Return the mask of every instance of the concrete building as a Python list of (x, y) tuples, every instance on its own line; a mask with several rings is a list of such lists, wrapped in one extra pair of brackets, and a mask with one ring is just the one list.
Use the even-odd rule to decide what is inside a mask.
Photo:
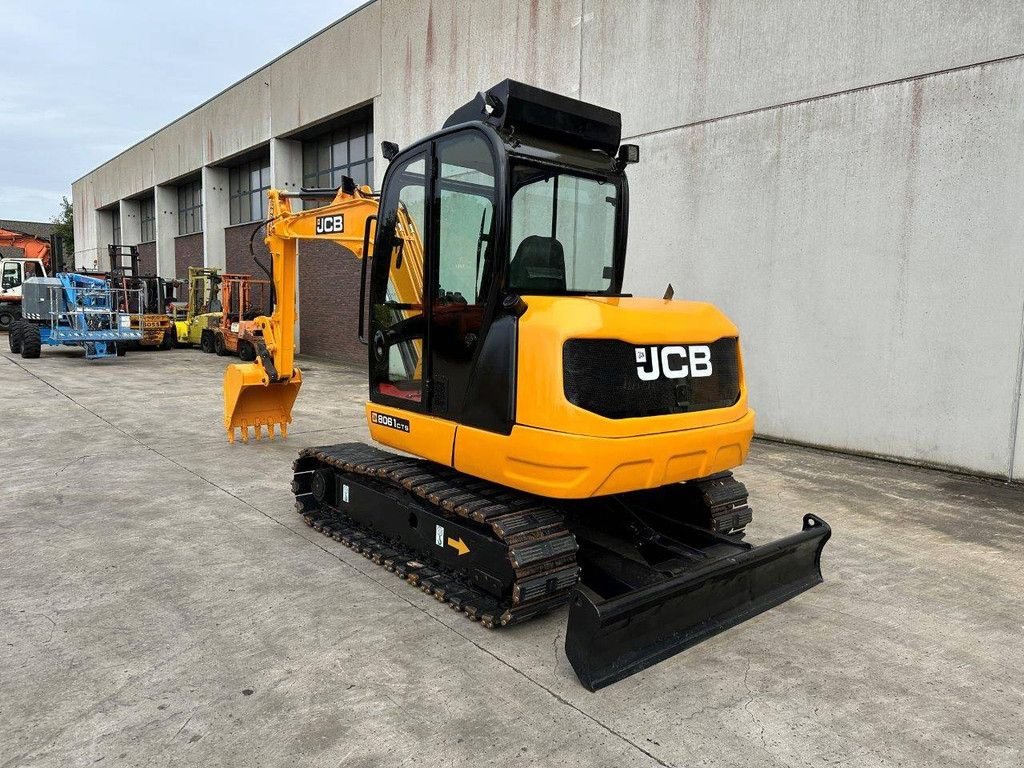
[[(406, 143), (439, 127), (451, 110), (484, 88), (508, 76), (622, 111), (626, 139), (641, 146), (641, 163), (631, 169), (632, 222), (626, 290), (659, 296), (671, 282), (677, 298), (707, 299), (721, 306), (741, 327), (751, 396), (761, 435), (1024, 480), (1024, 273), (1020, 251), (1024, 233), (1024, 6), (1016, 0), (955, 0), (938, 7), (931, 0), (761, 3), (703, 0), (693, 2), (377, 0), (357, 10), (75, 182), (77, 264), (90, 265), (110, 242), (138, 243), (150, 265), (164, 275), (181, 275), (190, 263), (251, 271), (247, 244), (268, 185), (286, 189), (336, 183), (340, 173), (381, 182), (380, 139)], [(300, 248), (300, 350), (305, 353), (363, 362), (355, 331), (358, 264), (335, 249), (312, 243)]]

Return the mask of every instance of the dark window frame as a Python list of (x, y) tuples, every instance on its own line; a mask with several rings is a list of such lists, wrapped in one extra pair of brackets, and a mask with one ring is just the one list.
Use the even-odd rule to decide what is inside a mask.
[(270, 158), (266, 157), (237, 165), (229, 169), (229, 224), (234, 225), (261, 221), (266, 218), (267, 208), (266, 192), (271, 188), (270, 167)]
[(154, 242), (156, 239), (156, 219), (155, 198), (145, 198), (140, 201), (140, 243)]
[(202, 192), (202, 180), (196, 180), (178, 186), (178, 235), (180, 236), (198, 233), (203, 231), (202, 214), (203, 207)]
[[(372, 113), (361, 116), (302, 142), (302, 160), (303, 164), (302, 187), (307, 188), (336, 188), (340, 186), (342, 176), (353, 178), (357, 185), (365, 184), (372, 187), (374, 183), (374, 130)], [(306, 207), (313, 207), (323, 202), (307, 201)]]

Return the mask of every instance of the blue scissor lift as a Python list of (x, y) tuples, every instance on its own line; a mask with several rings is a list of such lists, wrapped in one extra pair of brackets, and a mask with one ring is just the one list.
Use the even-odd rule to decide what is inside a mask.
[[(132, 315), (125, 308), (130, 305), (123, 289), (113, 290), (105, 279), (74, 273), (59, 273), (49, 278), (33, 278), (23, 283), (23, 317), (13, 325), (10, 332), (11, 352), (19, 352), (23, 358), (38, 358), (42, 345), (82, 347), (88, 360), (124, 355), (130, 343), (141, 341), (141, 318), (137, 318), (136, 329), (132, 329)], [(137, 301), (133, 306), (141, 306), (143, 302)]]

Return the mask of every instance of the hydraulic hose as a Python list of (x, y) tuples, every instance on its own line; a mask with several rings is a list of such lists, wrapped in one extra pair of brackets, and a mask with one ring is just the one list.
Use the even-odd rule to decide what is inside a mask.
[(265, 220), (260, 222), (252, 229), (249, 240), (249, 251), (254, 261), (267, 276), (270, 282), (270, 306), (268, 309), (268, 314), (273, 313), (273, 308), (276, 303), (276, 296), (271, 263), (271, 268), (268, 269), (257, 257), (254, 250), (254, 239), (257, 233), (266, 226), (267, 221)]

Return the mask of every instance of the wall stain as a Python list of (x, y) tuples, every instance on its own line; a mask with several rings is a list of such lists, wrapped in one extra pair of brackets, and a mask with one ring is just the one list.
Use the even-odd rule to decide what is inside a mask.
[(694, 22), (695, 44), (694, 54), (695, 58), (693, 87), (691, 92), (690, 119), (695, 120), (703, 118), (706, 104), (706, 96), (708, 81), (708, 63), (710, 18), (711, 14), (710, 0), (697, 0), (696, 7), (696, 14)]
[(906, 174), (904, 184), (902, 218), (897, 260), (894, 304), (896, 325), (894, 339), (901, 335), (905, 317), (908, 293), (908, 274), (916, 204), (916, 186), (919, 168), (920, 138), (923, 109), (923, 82), (915, 79), (911, 84), (910, 122), (906, 153)]

